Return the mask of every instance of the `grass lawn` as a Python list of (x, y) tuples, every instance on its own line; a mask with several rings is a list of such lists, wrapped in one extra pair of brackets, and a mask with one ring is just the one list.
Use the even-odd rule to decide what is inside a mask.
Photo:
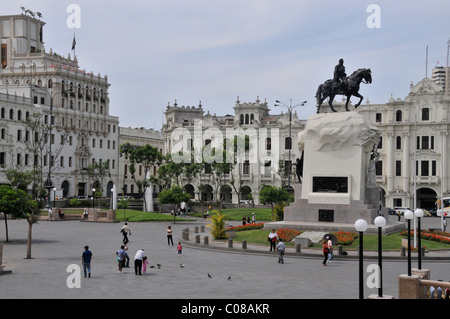
[[(267, 237), (270, 232), (269, 230), (261, 229), (253, 230), (236, 232), (236, 236), (232, 241), (241, 242), (246, 239), (248, 243), (261, 244), (268, 245)], [(382, 241), (383, 250), (401, 250), (401, 238), (400, 233), (394, 233), (394, 234), (383, 236)], [(433, 241), (421, 239), (421, 246), (428, 250), (439, 249), (450, 249), (450, 245)], [(378, 235), (366, 235), (364, 237), (364, 250), (378, 250)], [(350, 246), (344, 246), (346, 250), (354, 250), (358, 249), (359, 243), (358, 237)], [(295, 242), (287, 242), (285, 246), (291, 247), (295, 246)], [(311, 247), (321, 248), (323, 244), (315, 244)]]
[[(139, 222), (142, 221), (152, 221), (173, 222), (173, 216), (169, 214), (158, 213), (152, 212), (146, 212), (128, 209), (122, 210), (124, 209), (116, 209), (116, 220), (121, 221)], [(183, 218), (179, 217), (176, 217), (176, 221), (190, 221), (190, 219)]]
[[(231, 209), (222, 209), (222, 214), (226, 215), (226, 220), (238, 221), (242, 221), (243, 216), (249, 216), (251, 221), (253, 211), (255, 214), (257, 223), (263, 221), (270, 221), (272, 217), (272, 212), (271, 208), (235, 208)], [(201, 212), (195, 212), (190, 216), (198, 217), (202, 217)], [(210, 214), (211, 217), (211, 211)]]

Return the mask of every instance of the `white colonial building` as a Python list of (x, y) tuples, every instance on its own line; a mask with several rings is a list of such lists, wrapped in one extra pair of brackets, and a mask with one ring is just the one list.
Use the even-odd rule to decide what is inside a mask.
[[(120, 131), (119, 138), (119, 146), (128, 143), (139, 146), (150, 145), (157, 148), (163, 156), (164, 154), (164, 140), (162, 132), (151, 129), (142, 128), (119, 127)], [(129, 170), (130, 165), (130, 161), (125, 154), (120, 154), (119, 163), (119, 174), (118, 191), (119, 195), (122, 191), (124, 195), (128, 195), (136, 197), (139, 193), (138, 187)], [(142, 180), (145, 178), (145, 173), (143, 168), (140, 164), (136, 169), (136, 180)], [(157, 176), (157, 167), (156, 165), (151, 168), (150, 175)], [(160, 190), (157, 185), (153, 187), (153, 194), (155, 198)]]
[(448, 138), (450, 114), (450, 96), (445, 93), (442, 82), (437, 83), (431, 79), (425, 78), (418, 83), (410, 86), (410, 93), (404, 99), (391, 97), (387, 104), (363, 104), (356, 110), (369, 118), (372, 123), (382, 130), (382, 136), (379, 147), (380, 157), (376, 167), (377, 183), (383, 190), (386, 207), (402, 206), (412, 208), (421, 208), (430, 209), (435, 208), (435, 201), (442, 196), (450, 196), (450, 163), (449, 159), (450, 143)]
[[(165, 141), (165, 153), (175, 155), (181, 153), (185, 154), (193, 150), (195, 155), (193, 161), (201, 160), (201, 156), (197, 157), (199, 153), (204, 152), (207, 145), (221, 149), (224, 140), (233, 141), (235, 136), (248, 139), (248, 144), (243, 148), (239, 162), (234, 167), (232, 171), (224, 176), (224, 180), (219, 183), (213, 179), (211, 169), (207, 166), (203, 172), (191, 182), (183, 178), (183, 187), (197, 199), (212, 201), (221, 199), (226, 203), (238, 203), (238, 195), (230, 183), (231, 179), (235, 181), (236, 190), (240, 192), (240, 200), (246, 200), (253, 197), (255, 204), (259, 204), (259, 192), (264, 185), (286, 186), (296, 181), (295, 166), (296, 159), (301, 157), (298, 147), (297, 135), (304, 127), (305, 121), (300, 121), (294, 112), (290, 118), (289, 111), (279, 114), (270, 114), (270, 110), (267, 102), (261, 102), (258, 97), (255, 102), (241, 102), (238, 98), (234, 106), (234, 114), (220, 115), (205, 113), (202, 105), (197, 106), (188, 106), (168, 105), (165, 114), (165, 121), (162, 129)], [(291, 166), (290, 182), (286, 173)]]
[[(0, 16), (1, 51), (0, 56), (2, 71), (0, 75), (0, 91), (4, 97), (5, 117), (1, 119), (3, 127), (8, 130), (9, 135), (19, 134), (16, 128), (19, 112), (24, 119), (24, 112), (35, 113), (39, 111), (42, 115), (42, 122), (53, 128), (48, 140), (48, 145), (42, 155), (43, 171), (47, 172), (51, 162), (51, 174), (50, 179), (55, 188), (62, 191), (64, 197), (90, 195), (94, 186), (85, 169), (94, 162), (108, 162), (109, 174), (105, 177), (102, 186), (104, 196), (109, 196), (112, 185), (118, 182), (119, 161), (118, 157), (119, 139), (119, 122), (117, 117), (110, 115), (108, 91), (109, 85), (107, 76), (96, 75), (80, 68), (76, 56), (66, 58), (55, 53), (45, 50), (42, 38), (44, 22), (31, 16), (23, 15)], [(1, 143), (0, 151), (16, 157), (14, 161), (19, 162), (18, 153), (25, 164), (27, 156), (18, 136), (13, 139), (14, 144)], [(10, 161), (4, 158), (4, 167), (8, 169)], [(22, 140), (27, 132), (22, 132)], [(50, 144), (52, 148), (51, 155), (49, 152)]]

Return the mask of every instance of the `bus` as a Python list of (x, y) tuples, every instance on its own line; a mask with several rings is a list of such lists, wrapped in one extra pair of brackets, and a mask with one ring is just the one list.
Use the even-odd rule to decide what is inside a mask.
[[(441, 201), (439, 200), (436, 201), (436, 205), (437, 211), (436, 209), (437, 215), (437, 216), (441, 216), (446, 217), (450, 216), (450, 197), (444, 197), (443, 200), (443, 206), (442, 204), (443, 209), (441, 209)], [(443, 211), (443, 216), (442, 214)]]

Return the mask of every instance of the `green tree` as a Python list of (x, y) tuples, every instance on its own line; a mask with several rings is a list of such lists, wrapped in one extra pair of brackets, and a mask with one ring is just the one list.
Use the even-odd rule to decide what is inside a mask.
[(276, 204), (280, 204), (284, 202), (288, 202), (291, 198), (289, 192), (281, 187), (279, 187), (268, 185), (266, 185), (261, 189), (259, 199), (260, 197), (260, 202), (264, 204), (270, 204), (272, 207), (272, 212), (274, 207), (274, 203)]
[[(40, 210), (36, 201), (32, 199), (31, 195), (22, 190), (13, 187), (8, 185), (0, 185), (0, 209), (5, 215), (5, 223), (6, 221), (6, 215), (9, 214), (16, 218), (26, 218), (28, 225), (28, 230), (27, 251), (26, 258), (31, 260), (32, 228), (33, 224), (37, 222), (40, 214)], [(8, 234), (7, 236), (7, 242), (8, 240)]]
[[(175, 210), (176, 206), (181, 204), (183, 202), (188, 202), (190, 199), (190, 195), (183, 190), (180, 186), (176, 185), (171, 188), (172, 189), (165, 190), (159, 193), (158, 198), (160, 203), (163, 204), (169, 204), (174, 205), (174, 212)], [(174, 224), (176, 219), (176, 214), (174, 213)]]
[(103, 192), (103, 187), (102, 189), (103, 184), (103, 180), (105, 176), (107, 176), (110, 172), (109, 167), (108, 169), (109, 163), (107, 162), (95, 162), (87, 167), (86, 168), (88, 176), (92, 179), (92, 186), (96, 188), (95, 195), (97, 196), (101, 196)]
[(6, 236), (6, 242), (10, 241), (9, 240), (7, 218), (8, 215), (13, 218), (23, 218), (23, 204), (21, 200), (22, 196), (18, 196), (18, 193), (21, 192), (26, 193), (21, 190), (15, 189), (9, 185), (0, 185), (0, 210), (4, 215), (5, 226)]
[[(150, 176), (150, 174), (152, 167), (160, 164), (163, 158), (161, 154), (157, 148), (147, 144), (143, 146), (133, 145), (129, 143), (125, 143), (120, 146), (120, 152), (128, 156), (130, 161), (129, 170), (139, 190), (140, 195), (144, 194), (147, 188), (152, 183), (156, 182), (156, 176)], [(144, 171), (143, 178), (139, 179), (136, 173), (136, 166), (141, 166)], [(147, 206), (146, 200), (144, 196), (144, 207), (148, 207)]]

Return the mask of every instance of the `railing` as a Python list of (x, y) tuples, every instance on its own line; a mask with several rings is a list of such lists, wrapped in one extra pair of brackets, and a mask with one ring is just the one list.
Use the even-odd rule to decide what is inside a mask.
[[(450, 282), (437, 281), (433, 280), (425, 280), (423, 279), (419, 281), (419, 287), (427, 292), (425, 294), (422, 298), (423, 299), (445, 299), (446, 297), (446, 288), (450, 289)], [(439, 287), (442, 289), (440, 295), (439, 297), (438, 288)], [(431, 292), (431, 291), (431, 287), (433, 287), (435, 291)]]

